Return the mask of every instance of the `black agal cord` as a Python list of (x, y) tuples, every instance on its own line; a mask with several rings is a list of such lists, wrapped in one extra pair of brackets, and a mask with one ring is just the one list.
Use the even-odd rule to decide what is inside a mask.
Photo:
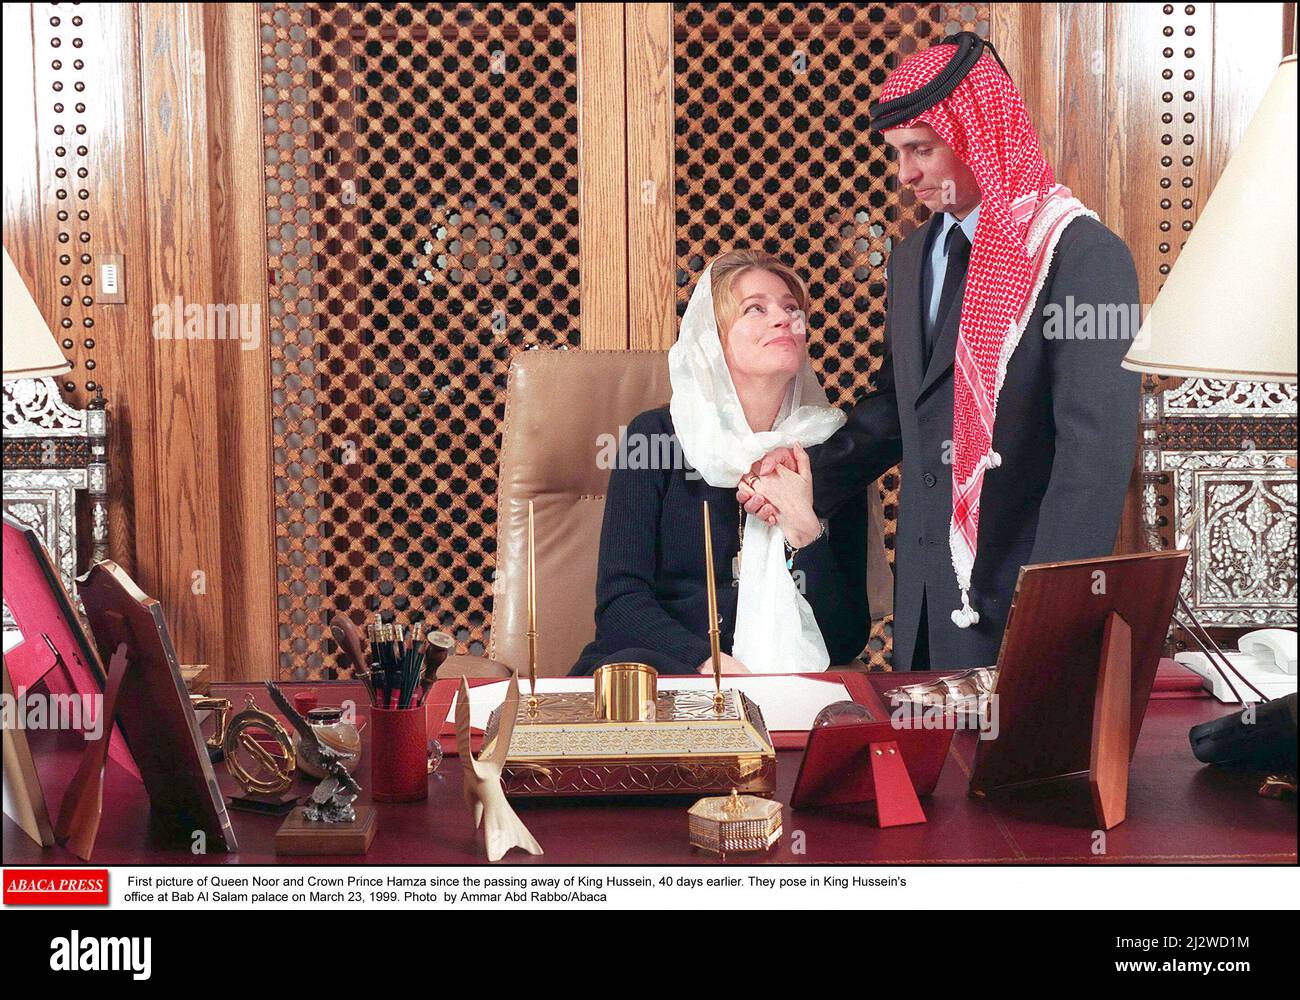
[(874, 103), (869, 109), (872, 129), (879, 131), (909, 120), (946, 98), (977, 63), (986, 48), (991, 52), (1004, 72), (1010, 75), (993, 45), (971, 32), (961, 32), (944, 38), (939, 44), (956, 44), (957, 50), (947, 65), (932, 80), (910, 93), (889, 101)]

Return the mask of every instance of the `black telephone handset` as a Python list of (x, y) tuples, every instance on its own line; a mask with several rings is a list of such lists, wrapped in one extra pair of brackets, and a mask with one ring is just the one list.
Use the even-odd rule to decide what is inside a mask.
[(1256, 703), (1222, 718), (1195, 726), (1188, 733), (1195, 757), (1205, 763), (1266, 770), (1280, 769), (1295, 774), (1297, 762), (1297, 694), (1292, 694), (1264, 703)]

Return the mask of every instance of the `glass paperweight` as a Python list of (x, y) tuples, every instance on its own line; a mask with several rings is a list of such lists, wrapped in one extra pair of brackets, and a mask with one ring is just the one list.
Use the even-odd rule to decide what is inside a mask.
[(839, 725), (868, 723), (876, 721), (871, 711), (865, 706), (853, 701), (846, 700), (832, 703), (824, 707), (817, 715), (813, 724), (814, 728)]
[(444, 754), (439, 739), (433, 739), (428, 742), (428, 774), (436, 773), (444, 759)]

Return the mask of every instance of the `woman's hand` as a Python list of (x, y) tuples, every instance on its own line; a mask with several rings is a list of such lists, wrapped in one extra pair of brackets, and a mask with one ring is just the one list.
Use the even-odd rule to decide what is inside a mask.
[(788, 544), (793, 548), (801, 548), (816, 540), (822, 530), (813, 508), (813, 480), (810, 460), (805, 450), (797, 444), (792, 448), (797, 470), (792, 472), (783, 465), (777, 465), (769, 476), (758, 476), (751, 487), (753, 493), (763, 497), (775, 508), (774, 520), (768, 520), (780, 527)]
[[(723, 674), (738, 674), (751, 673), (746, 666), (741, 662), (728, 654), (722, 653), (720, 657), (721, 670)], [(713, 663), (711, 655), (697, 668), (697, 673), (704, 675), (713, 675)]]
[(776, 509), (760, 494), (756, 494), (753, 487), (760, 477), (774, 474), (777, 465), (783, 465), (792, 471), (797, 471), (797, 463), (793, 451), (789, 448), (782, 447), (773, 450), (752, 465), (749, 475), (743, 476), (737, 488), (737, 501), (747, 512), (771, 524), (776, 524)]

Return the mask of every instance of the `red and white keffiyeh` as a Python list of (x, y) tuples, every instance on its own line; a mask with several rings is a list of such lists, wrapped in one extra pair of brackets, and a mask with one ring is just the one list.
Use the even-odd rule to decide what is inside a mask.
[[(979, 217), (971, 251), (961, 311), (954, 374), (954, 408), (953, 511), (950, 523), (951, 558), (961, 592), (962, 606), (951, 613), (956, 626), (966, 628), (980, 620), (971, 604), (969, 590), (977, 549), (981, 491), (985, 471), (1002, 463), (992, 446), (997, 404), (1009, 361), (1020, 340), (1047, 275), (1058, 239), (1068, 224), (1079, 216), (1097, 217), (1054, 180), (1016, 86), (993, 57), (985, 53), (946, 98), (895, 128), (929, 124), (974, 174), (981, 192)], [(879, 99), (884, 102), (908, 95), (934, 78), (957, 52), (955, 44), (931, 46), (901, 64), (887, 79)]]

